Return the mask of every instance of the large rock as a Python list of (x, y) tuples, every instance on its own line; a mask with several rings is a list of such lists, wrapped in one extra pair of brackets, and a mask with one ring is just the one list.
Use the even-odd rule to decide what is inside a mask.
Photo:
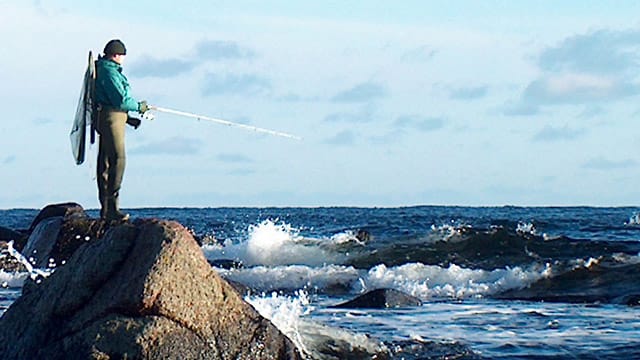
[(63, 221), (63, 217), (50, 217), (41, 220), (30, 234), (26, 244), (21, 252), (29, 261), (33, 265), (40, 268), (47, 267), (52, 255), (53, 250), (60, 232)]
[(44, 207), (33, 220), (28, 231), (30, 234), (42, 220), (53, 217), (61, 217), (65, 218), (74, 217), (86, 217), (86, 214), (83, 208), (80, 204), (73, 202), (66, 203), (51, 204)]
[(335, 308), (387, 308), (408, 307), (421, 306), (422, 302), (420, 299), (395, 289), (381, 288), (379, 289), (372, 290), (349, 301), (333, 306)]
[(127, 224), (113, 227), (100, 239), (92, 239), (77, 249), (64, 266), (60, 267), (48, 278), (37, 285), (31, 285), (0, 319), (0, 359), (124, 359), (299, 359), (300, 355), (291, 341), (287, 338), (270, 322), (261, 316), (226, 282), (215, 273), (207, 262), (198, 244), (184, 227), (175, 222), (147, 220), (136, 224)]
[[(20, 251), (30, 262), (34, 266), (40, 268), (54, 267), (65, 263), (78, 247), (93, 239), (102, 237), (111, 224), (102, 220), (86, 217), (81, 207), (77, 208), (71, 207), (64, 216), (53, 216), (54, 213), (64, 213), (65, 206), (71, 203), (51, 207), (58, 210), (43, 210), (39, 213), (40, 221), (34, 221), (35, 226), (22, 247), (14, 243), (14, 248)], [(46, 213), (52, 216), (41, 216)]]

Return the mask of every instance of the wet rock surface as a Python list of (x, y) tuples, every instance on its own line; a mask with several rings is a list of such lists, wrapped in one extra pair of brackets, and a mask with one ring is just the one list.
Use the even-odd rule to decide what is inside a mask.
[(63, 216), (56, 242), (51, 247), (51, 254), (69, 258), (53, 274), (36, 285), (28, 279), (21, 297), (15, 301), (0, 319), (0, 359), (55, 359), (78, 358), (98, 359), (121, 358), (150, 359), (296, 359), (301, 357), (291, 341), (243, 300), (239, 293), (210, 267), (194, 237), (179, 223), (159, 220), (142, 220), (131, 223), (107, 226), (99, 221), (80, 216)]
[(422, 306), (422, 301), (415, 297), (394, 289), (375, 289), (357, 297), (350, 301), (333, 306), (335, 308), (392, 308), (403, 307)]

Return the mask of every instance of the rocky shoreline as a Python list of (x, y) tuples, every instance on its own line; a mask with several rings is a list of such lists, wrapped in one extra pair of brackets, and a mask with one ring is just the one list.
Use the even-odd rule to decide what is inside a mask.
[[(150, 359), (300, 359), (301, 355), (292, 342), (268, 320), (264, 318), (230, 285), (215, 272), (205, 258), (199, 245), (190, 232), (177, 222), (155, 219), (140, 219), (130, 223), (114, 224), (87, 217), (80, 204), (69, 203), (46, 206), (25, 233), (15, 232), (10, 236), (23, 235), (18, 239), (2, 239), (6, 248), (8, 240), (13, 240), (13, 245), (38, 266), (55, 265), (56, 269), (50, 277), (25, 280), (22, 296), (15, 301), (0, 319), (0, 358), (7, 359), (37, 358), (42, 359), (86, 358), (91, 359), (127, 358)], [(3, 271), (22, 271), (21, 265), (4, 255), (2, 266)]]
[[(177, 222), (158, 219), (137, 219), (124, 223), (110, 223), (88, 216), (81, 205), (72, 202), (45, 206), (36, 216), (28, 229), (17, 230), (0, 227), (0, 270), (6, 272), (30, 273), (22, 288), (22, 294), (0, 318), (0, 359), (64, 359), (69, 358), (96, 359), (127, 358), (146, 359), (283, 359), (394, 358), (393, 353), (413, 352), (432, 344), (396, 344), (391, 351), (372, 338), (362, 349), (323, 334), (334, 332), (317, 324), (304, 328), (307, 344), (298, 344), (302, 350), (242, 298), (253, 291), (245, 285), (221, 278), (214, 269), (243, 267), (241, 263), (227, 259), (206, 260), (202, 251), (202, 242), (194, 233)], [(375, 289), (332, 308), (386, 309), (420, 306), (419, 299), (392, 289)], [(22, 260), (29, 268), (8, 254), (9, 245), (27, 258)]]

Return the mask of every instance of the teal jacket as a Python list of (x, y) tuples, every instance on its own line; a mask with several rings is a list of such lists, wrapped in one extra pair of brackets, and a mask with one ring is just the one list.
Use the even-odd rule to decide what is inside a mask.
[(116, 62), (101, 57), (96, 62), (95, 102), (105, 107), (118, 109), (124, 111), (139, 111), (139, 106), (138, 101), (131, 97), (130, 92), (130, 86), (128, 81), (122, 72), (122, 66)]

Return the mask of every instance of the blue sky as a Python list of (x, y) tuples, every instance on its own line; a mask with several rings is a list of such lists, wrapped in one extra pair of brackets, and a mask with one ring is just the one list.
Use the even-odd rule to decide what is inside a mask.
[(640, 204), (640, 71), (640, 2), (616, 1), (615, 6), (603, 1), (256, 1), (90, 1), (32, 1), (0, 0), (0, 71), (3, 118), (0, 122), (0, 208), (41, 207), (52, 202), (75, 201), (90, 209), (98, 206), (94, 174), (96, 146), (83, 166), (75, 166), (70, 149), (69, 136), (88, 51), (100, 52), (107, 41), (119, 37), (129, 48), (124, 68), (135, 98), (148, 100), (151, 104), (291, 133), (303, 137), (301, 142), (160, 113), (137, 130), (127, 130), (127, 167), (121, 196), (122, 207), (169, 206), (263, 206), (552, 205), (622, 206)]

